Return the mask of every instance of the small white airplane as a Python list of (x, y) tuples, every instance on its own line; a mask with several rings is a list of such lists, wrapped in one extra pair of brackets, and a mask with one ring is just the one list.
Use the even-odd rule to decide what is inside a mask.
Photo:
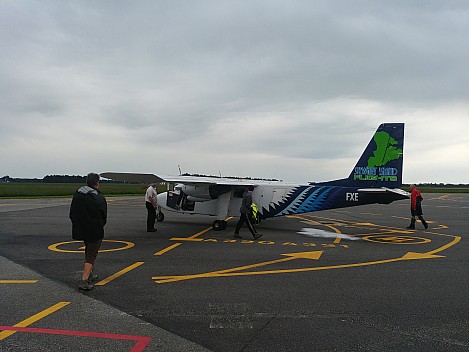
[[(157, 202), (160, 207), (171, 212), (217, 216), (212, 226), (217, 231), (226, 229), (226, 218), (230, 216), (238, 216), (243, 193), (249, 185), (255, 187), (252, 196), (259, 209), (260, 218), (264, 219), (281, 216), (376, 203), (387, 204), (397, 200), (408, 199), (409, 193), (401, 189), (402, 181), (404, 123), (385, 123), (380, 125), (348, 178), (320, 183), (292, 184), (278, 181), (183, 175), (174, 177), (149, 174), (121, 173), (110, 172), (102, 173), (101, 176), (115, 181), (148, 183), (157, 182), (165, 182), (171, 190), (158, 194)], [(165, 215), (160, 211), (157, 221), (163, 221)]]

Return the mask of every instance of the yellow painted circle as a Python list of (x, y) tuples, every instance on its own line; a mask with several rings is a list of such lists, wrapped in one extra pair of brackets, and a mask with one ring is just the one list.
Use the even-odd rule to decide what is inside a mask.
[(430, 243), (431, 241), (430, 239), (410, 236), (394, 235), (386, 235), (377, 235), (363, 236), (362, 239), (367, 241), (385, 244), (397, 244), (404, 245), (417, 244), (421, 244)]
[[(48, 249), (52, 251), (70, 253), (83, 253), (84, 251), (84, 245), (79, 248), (80, 249), (74, 250), (69, 250), (59, 249), (58, 247), (63, 245), (76, 243), (83, 244), (83, 242), (81, 241), (69, 241), (65, 242), (62, 242), (50, 245)], [(126, 241), (114, 240), (104, 240), (101, 242), (119, 243), (125, 245), (122, 247), (107, 249), (100, 249), (99, 252), (108, 252), (124, 250), (131, 248), (135, 245), (134, 243)]]

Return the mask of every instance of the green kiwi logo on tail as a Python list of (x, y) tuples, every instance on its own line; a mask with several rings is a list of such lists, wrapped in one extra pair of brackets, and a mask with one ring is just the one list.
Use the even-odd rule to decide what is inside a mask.
[(402, 181), (403, 142), (404, 136), (404, 124), (400, 123), (390, 123), (380, 125), (349, 177), (348, 181), (348, 185), (382, 187), (393, 187), (400, 186)]
[(374, 167), (378, 167), (386, 165), (390, 161), (399, 159), (400, 156), (402, 156), (403, 151), (401, 148), (397, 148), (393, 146), (399, 143), (386, 132), (382, 131), (380, 132), (376, 132), (373, 138), (377, 146), (376, 150), (374, 150), (373, 155), (368, 160), (367, 167), (371, 168)]

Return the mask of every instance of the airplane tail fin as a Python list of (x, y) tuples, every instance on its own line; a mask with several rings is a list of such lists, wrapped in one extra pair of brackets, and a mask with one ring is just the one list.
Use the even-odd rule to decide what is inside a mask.
[(377, 187), (398, 188), (402, 186), (403, 149), (404, 139), (404, 123), (383, 123), (378, 128), (348, 178), (329, 182), (326, 184), (331, 185), (357, 187)]

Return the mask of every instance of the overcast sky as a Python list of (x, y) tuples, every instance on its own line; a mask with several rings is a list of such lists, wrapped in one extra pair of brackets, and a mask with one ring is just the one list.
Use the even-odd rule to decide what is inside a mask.
[(44, 1), (0, 0), (0, 176), (41, 178), (49, 174), (85, 175), (89, 172), (137, 172), (177, 175), (179, 164), (183, 172), (274, 178), (295, 182), (323, 181), (347, 177), (378, 126), (381, 122), (402, 122), (406, 123), (404, 151), (404, 182), (469, 183), (469, 1), (433, 0), (353, 1), (192, 0), (144, 1)]

